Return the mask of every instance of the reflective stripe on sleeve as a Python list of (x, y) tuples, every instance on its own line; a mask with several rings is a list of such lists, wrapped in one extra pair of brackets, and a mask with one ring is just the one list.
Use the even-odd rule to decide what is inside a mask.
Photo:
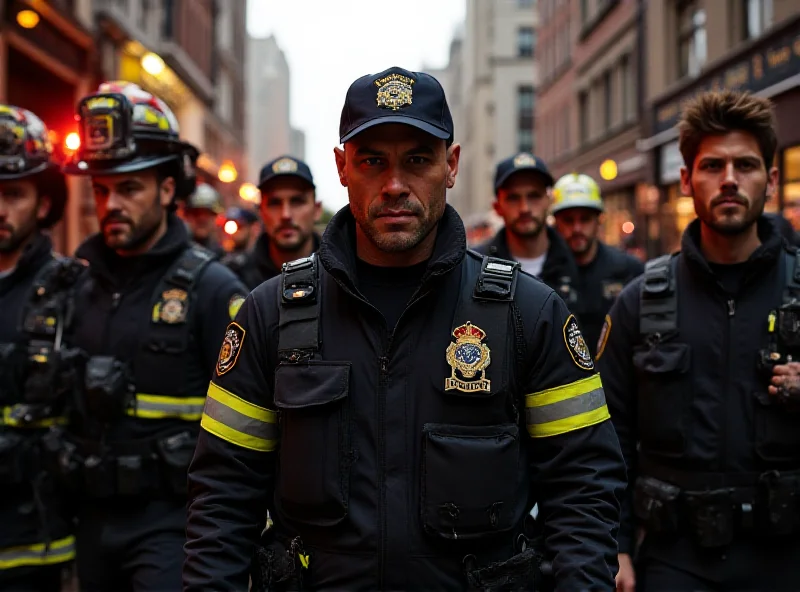
[(70, 536), (51, 542), (48, 547), (43, 543), (0, 549), (0, 570), (14, 568), (22, 566), (37, 566), (57, 564), (75, 559), (75, 542), (74, 537)]
[(565, 385), (526, 395), (526, 421), (529, 434), (534, 438), (558, 435), (600, 423), (610, 417), (599, 373), (590, 377)]
[(206, 397), (177, 397), (136, 393), (135, 406), (127, 410), (127, 415), (145, 419), (177, 418), (188, 421), (197, 421), (201, 418)]
[(61, 416), (47, 417), (30, 421), (25, 420), (25, 411), (31, 407), (25, 405), (16, 405), (0, 408), (0, 425), (3, 425), (18, 428), (28, 428), (32, 429), (39, 428), (44, 428), (57, 425), (66, 425), (68, 422), (67, 418)]
[(235, 445), (257, 451), (274, 451), (278, 443), (277, 413), (253, 404), (218, 386), (212, 381), (209, 386), (205, 407), (201, 421), (201, 428)]

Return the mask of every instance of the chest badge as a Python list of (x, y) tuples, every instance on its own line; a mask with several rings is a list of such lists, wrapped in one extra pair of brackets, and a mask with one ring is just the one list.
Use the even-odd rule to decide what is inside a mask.
[(487, 336), (484, 331), (469, 322), (454, 329), (451, 335), (456, 339), (455, 343), (451, 343), (446, 350), (446, 359), (451, 368), (451, 376), (445, 379), (445, 390), (458, 390), (464, 392), (476, 392), (481, 391), (490, 392), (490, 380), (485, 378), (485, 370), (491, 362), (489, 347), (481, 341)]
[(183, 322), (186, 318), (188, 307), (188, 295), (186, 291), (179, 289), (172, 289), (163, 292), (161, 301), (156, 304), (153, 310), (153, 322), (159, 321), (170, 324), (175, 324)]
[(612, 281), (608, 282), (603, 282), (602, 286), (603, 288), (603, 297), (607, 300), (613, 300), (617, 298), (624, 288), (624, 284), (621, 282), (615, 282)]

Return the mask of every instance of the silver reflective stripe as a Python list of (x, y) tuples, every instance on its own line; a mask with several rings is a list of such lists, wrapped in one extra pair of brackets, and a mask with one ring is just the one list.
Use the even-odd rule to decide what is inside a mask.
[(191, 415), (200, 417), (203, 411), (203, 404), (179, 403), (172, 403), (148, 401), (137, 398), (136, 405), (136, 412), (151, 412), (166, 415)]
[(526, 419), (528, 425), (533, 425), (542, 424), (572, 417), (601, 408), (606, 402), (603, 388), (601, 387), (580, 395), (573, 397), (554, 403), (537, 407), (530, 407), (526, 408)]
[(15, 548), (4, 550), (0, 549), (0, 569), (4, 569), (22, 565), (37, 565), (62, 562), (67, 561), (73, 558), (75, 553), (75, 543), (73, 537), (69, 537), (60, 541), (55, 541), (46, 552), (43, 544), (32, 545), (27, 548)]
[(265, 422), (260, 420), (251, 418), (231, 408), (209, 396), (206, 400), (205, 411), (205, 415), (232, 429), (250, 436), (270, 441), (278, 439), (278, 424)]

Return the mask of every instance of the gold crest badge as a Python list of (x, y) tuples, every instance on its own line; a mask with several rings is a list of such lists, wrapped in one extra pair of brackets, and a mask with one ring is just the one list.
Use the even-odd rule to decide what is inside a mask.
[(220, 351), (216, 368), (216, 372), (220, 376), (226, 373), (232, 369), (237, 361), (246, 333), (246, 331), (238, 324), (234, 322), (228, 325)]
[(277, 174), (280, 173), (293, 173), (297, 171), (298, 165), (296, 161), (290, 158), (282, 158), (273, 163), (272, 168), (273, 172)]
[[(445, 390), (459, 390), (463, 392), (490, 391), (490, 380), (485, 378), (485, 370), (491, 362), (490, 351), (489, 347), (481, 341), (487, 336), (484, 331), (469, 322), (454, 329), (452, 334), (456, 341), (448, 346), (446, 353), (446, 359), (451, 368), (451, 376), (445, 379)], [(457, 370), (463, 378), (458, 378)]]
[(613, 300), (617, 298), (624, 288), (624, 284), (621, 282), (615, 282), (603, 282), (602, 288), (603, 290), (603, 297), (608, 300)]
[(401, 108), (412, 104), (412, 99), (413, 91), (412, 87), (415, 81), (408, 77), (398, 74), (392, 74), (374, 82), (378, 88), (377, 97), (377, 107), (391, 109), (395, 111)]
[(155, 322), (160, 321), (170, 324), (175, 324), (183, 322), (186, 318), (188, 307), (188, 295), (186, 291), (179, 289), (173, 289), (162, 292), (162, 300), (155, 305), (153, 312), (153, 319)]
[(536, 159), (531, 155), (527, 153), (520, 153), (514, 158), (513, 163), (515, 168), (531, 166), (536, 166)]
[(576, 319), (573, 314), (568, 316), (563, 328), (564, 339), (568, 350), (575, 364), (580, 368), (586, 371), (594, 369), (594, 363), (591, 354), (583, 337)]

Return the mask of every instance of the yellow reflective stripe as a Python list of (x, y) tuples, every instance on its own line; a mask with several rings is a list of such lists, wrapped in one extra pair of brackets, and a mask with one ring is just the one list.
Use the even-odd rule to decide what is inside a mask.
[(257, 406), (218, 386), (212, 381), (209, 385), (205, 407), (201, 421), (201, 428), (235, 445), (253, 450), (266, 452), (276, 450), (278, 441), (277, 414), (273, 411)]
[(75, 540), (73, 536), (69, 536), (50, 543), (49, 547), (44, 543), (0, 549), (0, 569), (9, 569), (22, 566), (37, 566), (48, 565), (66, 562), (75, 558)]
[(20, 415), (20, 410), (24, 407), (19, 405), (3, 407), (0, 416), (0, 425), (9, 426), (19, 428), (44, 428), (59, 425), (66, 425), (69, 420), (65, 417), (59, 416), (53, 417), (49, 417), (30, 422), (24, 420)]
[(529, 434), (534, 438), (558, 435), (599, 423), (610, 418), (600, 377), (598, 374), (566, 385), (553, 388), (526, 396), (526, 421)]
[(153, 419), (176, 418), (188, 421), (197, 421), (201, 419), (205, 397), (177, 397), (137, 393), (135, 406), (125, 411), (129, 416), (147, 419)]

